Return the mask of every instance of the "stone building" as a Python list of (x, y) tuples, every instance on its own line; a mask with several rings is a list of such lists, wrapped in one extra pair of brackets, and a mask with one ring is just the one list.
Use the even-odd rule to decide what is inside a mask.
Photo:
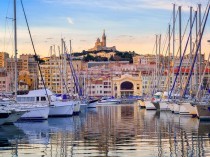
[(115, 97), (130, 96), (141, 96), (142, 94), (142, 79), (140, 73), (139, 75), (135, 75), (125, 74), (118, 77), (117, 76), (112, 79), (113, 86), (112, 91), (113, 89), (113, 94)]
[(12, 91), (13, 89), (12, 90), (13, 86), (11, 76), (9, 73), (8, 74), (5, 68), (0, 68), (0, 93), (1, 95)]
[(6, 61), (8, 57), (9, 59), (9, 54), (5, 52), (0, 52), (0, 68), (6, 67)]
[[(74, 80), (73, 78), (71, 69), (68, 61), (60, 60), (60, 58), (56, 56), (51, 56), (45, 63), (41, 64), (41, 70), (45, 85), (46, 85), (46, 87), (55, 93), (59, 93), (60, 94), (68, 92), (73, 95), (76, 91), (75, 85), (74, 84)], [(79, 81), (79, 72), (82, 70), (83, 66), (82, 61), (80, 60), (74, 60), (76, 61), (72, 61), (73, 66)], [(39, 74), (39, 88), (44, 88), (44, 86), (40, 73)], [(67, 86), (67, 90), (66, 92), (66, 88)]]
[[(19, 56), (21, 57), (17, 59), (17, 68), (18, 76), (20, 77), (17, 79), (23, 83), (21, 84), (25, 83), (27, 83), (26, 84), (30, 82), (30, 84), (28, 84), (30, 90), (31, 89), (36, 89), (38, 84), (38, 66), (37, 62), (34, 57), (33, 55), (29, 54), (23, 54)], [(13, 58), (9, 58), (5, 61), (7, 61), (6, 67), (7, 71), (8, 74), (9, 72), (13, 77), (14, 75), (15, 73), (15, 59)], [(14, 77), (13, 78), (13, 82), (14, 81)], [(26, 76), (27, 73), (27, 78)], [(24, 78), (26, 79), (23, 79)]]
[(102, 40), (99, 39), (101, 38), (97, 38), (96, 43), (95, 41), (95, 46), (92, 48), (87, 51), (98, 51), (107, 50), (116, 51), (116, 47), (115, 46), (109, 47), (107, 47), (106, 37), (105, 33), (105, 29), (102, 36)]

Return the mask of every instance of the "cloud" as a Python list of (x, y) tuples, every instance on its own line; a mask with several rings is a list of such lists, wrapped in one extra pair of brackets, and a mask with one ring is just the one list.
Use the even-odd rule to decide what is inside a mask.
[(71, 17), (67, 17), (67, 19), (68, 23), (72, 25), (73, 23), (74, 25), (74, 22)]

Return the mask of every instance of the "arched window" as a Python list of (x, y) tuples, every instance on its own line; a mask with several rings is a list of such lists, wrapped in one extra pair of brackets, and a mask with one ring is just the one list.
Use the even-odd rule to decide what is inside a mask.
[(133, 83), (129, 82), (130, 81), (126, 81), (122, 83), (121, 86), (121, 90), (133, 90), (134, 88), (133, 87)]

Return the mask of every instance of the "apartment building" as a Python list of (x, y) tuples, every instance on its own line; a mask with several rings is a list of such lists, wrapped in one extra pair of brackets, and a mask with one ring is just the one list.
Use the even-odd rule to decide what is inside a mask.
[(5, 52), (0, 52), (0, 68), (6, 67), (6, 60), (9, 58), (9, 54)]
[(9, 74), (8, 74), (5, 68), (0, 68), (0, 94), (4, 94), (12, 91), (13, 90), (13, 86), (11, 77), (13, 77)]
[[(64, 60), (60, 60), (60, 58), (56, 56), (52, 56), (42, 64), (40, 65), (41, 69), (41, 73), (39, 72), (39, 83), (38, 87), (40, 88), (44, 88), (44, 84), (45, 83), (46, 87), (53, 91), (55, 93), (66, 93), (68, 92), (73, 95), (76, 91), (76, 88), (74, 84), (74, 80), (70, 66), (70, 63), (67, 59), (66, 62)], [(75, 60), (77, 61), (72, 61), (72, 64), (74, 68), (76, 74), (78, 78), (78, 81), (84, 79), (80, 79), (80, 71), (81, 71), (83, 67), (82, 65), (82, 61)], [(42, 73), (44, 83), (43, 82), (41, 76)]]

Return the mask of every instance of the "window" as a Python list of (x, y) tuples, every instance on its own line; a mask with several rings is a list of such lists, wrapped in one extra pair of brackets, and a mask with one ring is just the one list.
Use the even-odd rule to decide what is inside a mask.
[(36, 101), (39, 101), (39, 97), (36, 97)]
[(46, 97), (41, 97), (41, 101), (46, 101)]

